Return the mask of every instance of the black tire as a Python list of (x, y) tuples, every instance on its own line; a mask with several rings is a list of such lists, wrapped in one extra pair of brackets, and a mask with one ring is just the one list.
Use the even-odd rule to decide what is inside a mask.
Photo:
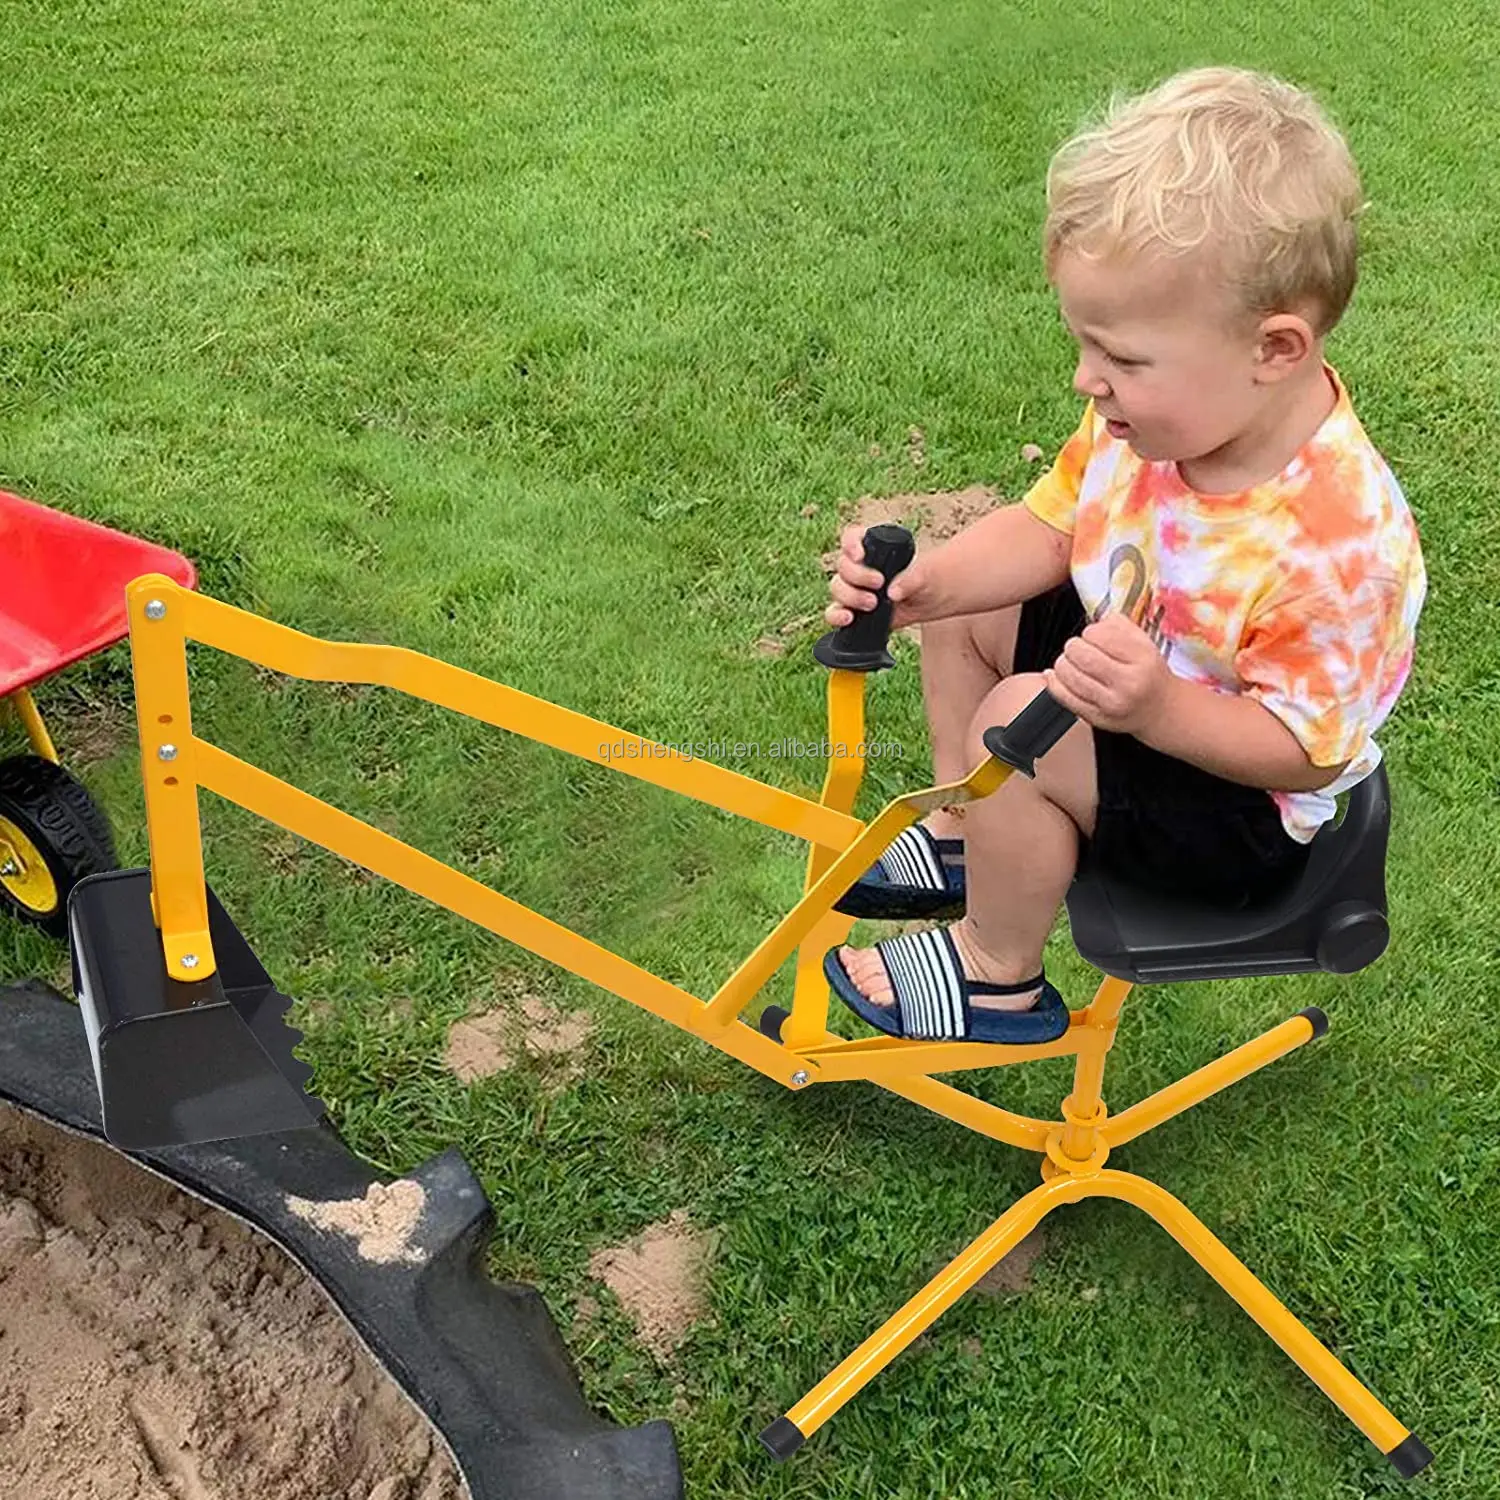
[(67, 936), (67, 897), (73, 886), (83, 877), (118, 867), (113, 834), (107, 818), (83, 785), (61, 767), (37, 756), (18, 756), (0, 761), (0, 816), (10, 821), (28, 838), (42, 858), (56, 888), (56, 905), (44, 912), (22, 901), (0, 880), (0, 902), (14, 916), (32, 923), (55, 937)]

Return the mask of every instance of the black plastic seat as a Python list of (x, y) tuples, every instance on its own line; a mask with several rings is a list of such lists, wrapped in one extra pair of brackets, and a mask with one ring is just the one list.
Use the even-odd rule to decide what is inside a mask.
[(1304, 872), (1286, 892), (1261, 905), (1231, 911), (1136, 888), (1111, 874), (1082, 867), (1068, 894), (1067, 904), (1075, 947), (1087, 962), (1108, 974), (1140, 984), (1317, 971), (1352, 973), (1375, 961), (1390, 941), (1384, 874), (1390, 811), (1389, 784), (1383, 764), (1350, 791), (1342, 820), (1324, 826), (1314, 838)]

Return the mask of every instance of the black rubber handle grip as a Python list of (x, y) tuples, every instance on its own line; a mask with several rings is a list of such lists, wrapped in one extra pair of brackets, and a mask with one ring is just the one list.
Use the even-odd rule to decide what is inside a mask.
[(863, 564), (881, 573), (884, 581), (877, 592), (877, 603), (872, 611), (856, 611), (852, 623), (822, 637), (814, 647), (815, 659), (829, 668), (865, 672), (892, 667), (894, 662), (887, 649), (893, 607), (888, 598), (888, 584), (912, 562), (916, 545), (909, 530), (896, 525), (884, 524), (868, 528), (863, 537)]
[(1035, 776), (1034, 762), (1054, 746), (1075, 722), (1076, 716), (1044, 690), (1036, 695), (1010, 724), (988, 728), (983, 735), (984, 747), (996, 758), (1029, 776)]

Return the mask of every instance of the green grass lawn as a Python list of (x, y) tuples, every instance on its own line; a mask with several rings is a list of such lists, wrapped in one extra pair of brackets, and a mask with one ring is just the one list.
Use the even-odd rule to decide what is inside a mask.
[[(1052, 147), (1106, 94), (1206, 60), (1265, 66), (1317, 88), (1352, 140), (1370, 196), (1362, 285), (1332, 353), (1419, 514), (1433, 583), (1413, 683), (1385, 739), (1395, 785), (1392, 950), (1363, 975), (1147, 990), (1128, 1005), (1108, 1089), (1118, 1109), (1310, 1003), (1330, 1011), (1332, 1034), (1118, 1153), (1192, 1206), (1438, 1455), (1426, 1492), (1468, 1500), (1500, 1495), (1500, 1156), (1494, 1015), (1500, 934), (1493, 851), (1500, 846), (1500, 549), (1494, 479), (1500, 292), (1492, 118), (1500, 22), (1481, 0), (1379, 11), (1349, 0), (1239, 10), (1144, 0), (1135, 6), (631, 0), (537, 6), (463, 1), (0, 4), (0, 485), (190, 552), (209, 592), (319, 635), (408, 645), (660, 739), (819, 737), (825, 684), (806, 621), (777, 658), (755, 643), (823, 606), (819, 559), (857, 496), (986, 484), (1019, 495), (1028, 440), (1052, 450), (1074, 425), (1070, 347), (1038, 265), (1043, 173)], [(709, 1314), (668, 1369), (640, 1350), (612, 1299), (572, 1339), (589, 1399), (619, 1422), (674, 1421), (691, 1495), (1041, 1500), (1381, 1496), (1402, 1489), (1388, 1465), (1161, 1231), (1122, 1205), (1087, 1204), (1057, 1215), (1027, 1291), (961, 1304), (783, 1468), (753, 1438), (1035, 1179), (1035, 1163), (862, 1084), (791, 1095), (629, 1005), (207, 797), (209, 877), (305, 1020), (308, 1057), (351, 1145), (393, 1173), (458, 1144), (497, 1205), (494, 1273), (536, 1281), (568, 1330), (593, 1252), (680, 1208), (718, 1235)], [(399, 835), (699, 994), (712, 990), (797, 896), (803, 858), (791, 839), (387, 693), (268, 681), (240, 663), (208, 657), (194, 666), (198, 732)], [(529, 1063), (466, 1088), (441, 1063), (447, 1026), (517, 983), (594, 1019), (586, 1077), (558, 1095)], [(145, 854), (124, 648), (49, 683), (39, 695), (63, 752), (112, 810), (128, 862)], [(910, 747), (868, 776), (860, 810), (928, 780), (914, 650), (871, 687), (871, 735)], [(1068, 1075), (1050, 1063), (973, 1078), (985, 1098), (1051, 1115)], [(61, 950), (5, 923), (0, 972), (58, 976)], [(1060, 929), (1051, 965), (1079, 1002), (1089, 981)], [(816, 786), (820, 767), (767, 761), (745, 768), (789, 786)]]

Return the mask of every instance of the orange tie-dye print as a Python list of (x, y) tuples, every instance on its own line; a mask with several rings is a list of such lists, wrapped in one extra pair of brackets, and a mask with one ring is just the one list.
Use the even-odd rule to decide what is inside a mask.
[(1091, 405), (1051, 469), (1029, 492), (1024, 503), (1042, 520), (1072, 536), (1071, 575), (1089, 618), (1122, 609), (1158, 639), (1174, 673), (1222, 692), (1251, 695), (1289, 728), (1316, 766), (1348, 765), (1335, 782), (1317, 793), (1271, 792), (1290, 836), (1306, 842), (1335, 811), (1334, 796), (1372, 772), (1381, 756), (1372, 734), (1387, 718), (1411, 670), (1416, 626), (1427, 588), (1416, 525), (1398, 483), (1365, 433), (1336, 372), (1326, 369), (1338, 396), (1334, 410), (1280, 474), (1236, 495), (1201, 495), (1185, 484), (1174, 461), (1143, 461), (1125, 442), (1111, 438)]

